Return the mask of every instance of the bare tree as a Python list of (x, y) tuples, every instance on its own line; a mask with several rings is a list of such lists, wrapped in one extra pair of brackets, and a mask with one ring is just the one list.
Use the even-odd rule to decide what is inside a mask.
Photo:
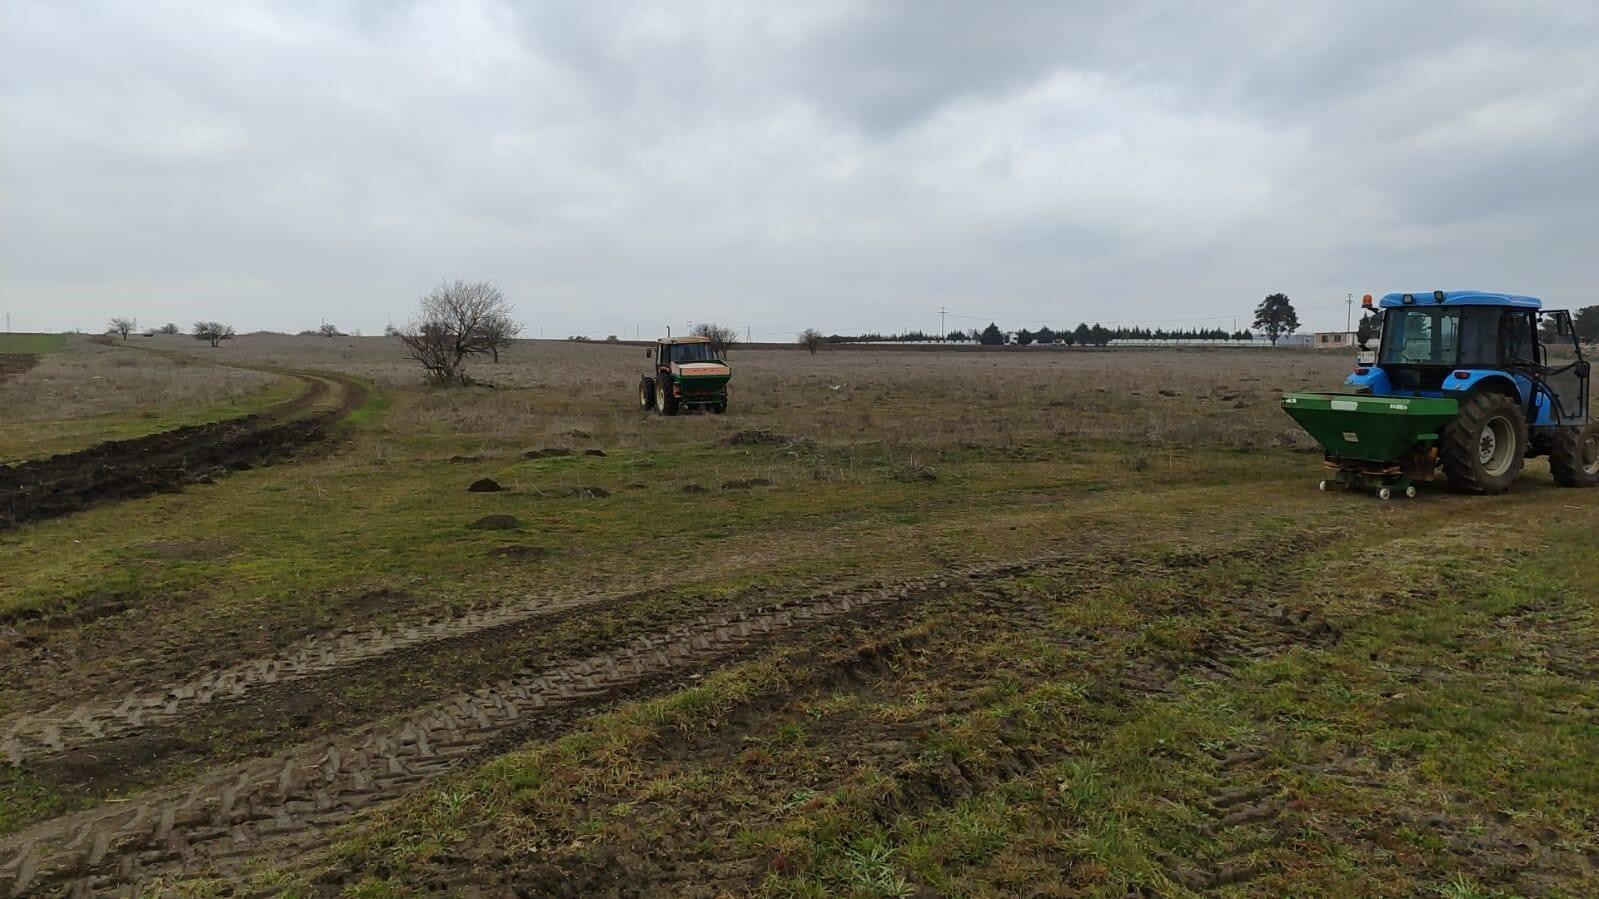
[(718, 355), (723, 355), (731, 348), (738, 343), (738, 336), (735, 329), (718, 325), (714, 323), (701, 323), (693, 327), (691, 334), (698, 336), (709, 338), (713, 348)]
[(406, 348), (406, 355), (423, 367), (430, 382), (445, 386), (467, 383), (462, 363), (469, 355), (493, 353), (520, 328), (509, 318), (510, 308), (502, 293), (492, 283), (457, 281), (441, 284), (420, 300), (418, 317), (396, 333)]
[(124, 342), (128, 339), (129, 334), (136, 329), (137, 325), (136, 319), (121, 317), (114, 317), (110, 320), (108, 330), (119, 335)]
[(480, 343), (482, 350), (490, 354), (494, 362), (498, 364), (500, 350), (509, 347), (515, 338), (521, 331), (523, 326), (503, 313), (494, 313), (487, 317), (482, 325)]
[(334, 324), (323, 322), (315, 332), (320, 336), (328, 338), (343, 336)]
[(156, 333), (164, 335), (177, 335), (181, 333), (179, 327), (174, 323), (169, 322), (158, 329)]
[(224, 340), (232, 339), (235, 335), (234, 328), (214, 321), (196, 322), (193, 327), (192, 334), (195, 339), (208, 342), (211, 347), (216, 348)]
[(809, 351), (810, 354), (815, 355), (825, 339), (823, 333), (817, 329), (813, 328), (808, 328), (798, 334), (798, 343)]

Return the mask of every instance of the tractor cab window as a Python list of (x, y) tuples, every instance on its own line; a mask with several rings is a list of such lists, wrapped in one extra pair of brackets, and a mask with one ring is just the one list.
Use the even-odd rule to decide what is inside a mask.
[(706, 362), (718, 360), (712, 344), (707, 343), (670, 344), (670, 362), (677, 363)]
[(1456, 366), (1460, 355), (1460, 317), (1457, 309), (1417, 308), (1391, 309), (1387, 314), (1383, 330), (1380, 360), (1381, 364), (1396, 365)]

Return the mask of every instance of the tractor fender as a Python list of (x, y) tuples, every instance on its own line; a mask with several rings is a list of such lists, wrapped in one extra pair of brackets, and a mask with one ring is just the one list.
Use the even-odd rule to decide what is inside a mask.
[(1445, 378), (1441, 388), (1445, 397), (1457, 397), (1462, 400), (1468, 395), (1479, 391), (1490, 390), (1502, 393), (1512, 398), (1525, 410), (1529, 399), (1530, 385), (1522, 385), (1519, 380), (1500, 370), (1485, 370), (1464, 369), (1453, 372)]
[(1379, 396), (1391, 395), (1393, 392), (1390, 379), (1386, 371), (1380, 367), (1374, 365), (1359, 367), (1345, 379), (1345, 386), (1356, 388), (1357, 392), (1368, 393)]

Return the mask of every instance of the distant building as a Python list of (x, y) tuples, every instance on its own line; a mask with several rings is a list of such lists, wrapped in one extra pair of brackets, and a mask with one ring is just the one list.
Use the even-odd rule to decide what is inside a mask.
[(1356, 332), (1315, 332), (1310, 346), (1320, 349), (1347, 349), (1356, 347), (1358, 343)]

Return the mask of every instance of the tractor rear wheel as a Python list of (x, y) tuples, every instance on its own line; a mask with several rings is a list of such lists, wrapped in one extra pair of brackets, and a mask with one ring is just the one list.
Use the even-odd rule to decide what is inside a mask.
[(647, 411), (655, 408), (655, 392), (654, 379), (647, 376), (642, 376), (639, 388), (639, 397), (641, 409)]
[(1583, 427), (1567, 427), (1557, 428), (1551, 440), (1549, 458), (1552, 475), (1557, 484), (1564, 487), (1590, 487), (1599, 484), (1599, 423), (1591, 423)]
[(675, 415), (678, 410), (678, 398), (672, 394), (668, 385), (668, 378), (663, 376), (655, 379), (656, 410), (663, 415)]
[(1522, 469), (1527, 448), (1527, 431), (1524, 418), (1516, 402), (1507, 396), (1494, 392), (1479, 392), (1462, 401), (1458, 417), (1443, 429), (1438, 444), (1440, 462), (1450, 483), (1459, 489), (1478, 494), (1497, 494), (1508, 490)]

